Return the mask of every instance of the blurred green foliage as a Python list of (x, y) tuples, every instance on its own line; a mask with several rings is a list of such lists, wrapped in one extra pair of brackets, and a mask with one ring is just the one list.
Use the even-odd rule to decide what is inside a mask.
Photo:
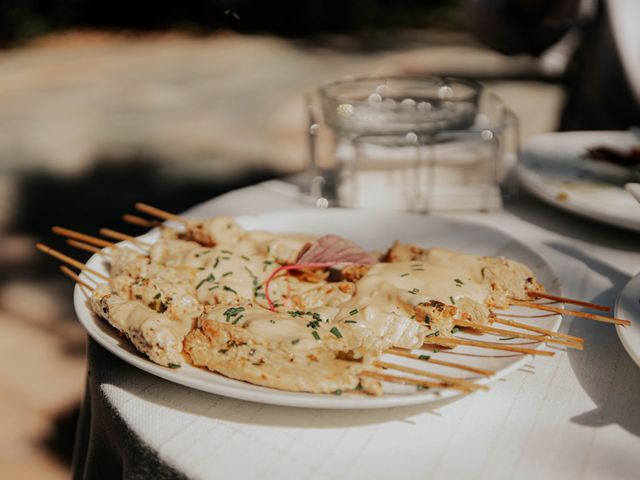
[(249, 32), (263, 32), (296, 37), (307, 37), (328, 32), (353, 33), (374, 29), (439, 27), (449, 29), (460, 27), (459, 1), (453, 0), (396, 0), (392, 2), (380, 0), (341, 0), (311, 1), (281, 0), (271, 1), (249, 0), (158, 0), (153, 2), (114, 0), (0, 0), (0, 46), (12, 46), (46, 33), (69, 29), (102, 29), (120, 31), (184, 31), (197, 34), (205, 34), (221, 29)]

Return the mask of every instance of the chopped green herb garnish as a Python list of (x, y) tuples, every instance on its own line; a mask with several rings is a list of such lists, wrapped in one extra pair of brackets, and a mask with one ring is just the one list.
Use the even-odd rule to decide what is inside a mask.
[(206, 282), (214, 282), (215, 280), (215, 276), (212, 274), (210, 274), (210, 275), (199, 282), (196, 287), (196, 290), (199, 289), (202, 284)]
[(464, 285), (464, 282), (457, 278), (455, 279), (454, 280), (454, 281), (457, 285), (458, 286)]
[(295, 345), (300, 342), (300, 339), (298, 338), (294, 339), (291, 342), (292, 345)]
[(460, 331), (460, 328), (456, 327), (453, 327), (451, 331), (452, 334), (454, 334)]
[(504, 341), (511, 340), (516, 338), (518, 337), (505, 337), (503, 338), (499, 338), (500, 341)]
[(223, 285), (223, 290), (232, 292), (233, 293), (237, 295), (238, 295), (237, 291), (232, 288), (225, 285), (224, 287)]
[(334, 327), (331, 328), (330, 331), (334, 336), (338, 338), (342, 338), (342, 335), (338, 328), (334, 326)]
[(291, 316), (294, 317), (300, 317), (304, 315), (304, 312), (300, 311), (301, 310), (298, 310), (294, 311), (290, 311), (286, 312)]
[(231, 275), (234, 273), (231, 271), (227, 271), (229, 272), (225, 272), (222, 276), (222, 277), (226, 277)]
[(220, 258), (218, 257), (217, 256), (215, 262), (213, 266), (214, 269), (217, 268), (218, 264), (219, 264)]
[(205, 270), (205, 267), (198, 267), (198, 270)]
[(222, 256), (221, 258), (224, 260), (230, 260), (230, 257), (228, 256)]
[(227, 250), (221, 250), (221, 253), (227, 254), (231, 255), (229, 254), (232, 254), (232, 252)]
[(425, 315), (424, 323), (426, 324), (430, 324), (431, 322), (431, 317), (429, 315)]
[(429, 388), (429, 387), (422, 385), (417, 385), (416, 388), (417, 391), (428, 390)]
[(226, 321), (229, 322), (230, 318), (234, 317), (245, 311), (245, 307), (232, 307), (228, 309), (222, 314), (226, 317)]
[(409, 275), (409, 273), (405, 273), (400, 275), (401, 277), (405, 277)]
[(352, 316), (355, 315), (360, 311), (357, 308), (352, 310), (348, 313)]
[(247, 256), (241, 255), (241, 258), (247, 261), (251, 261), (250, 260)]
[(424, 360), (426, 361), (430, 360), (431, 356), (429, 355), (420, 355), (419, 358), (420, 360)]
[(358, 322), (354, 320), (353, 320), (345, 320), (344, 323), (352, 323), (354, 324)]
[(161, 298), (162, 294), (160, 293), (158, 293), (152, 298), (157, 299)]
[(451, 302), (452, 305), (455, 305), (455, 301), (453, 297), (451, 296), (449, 296), (449, 298)]
[(181, 365), (179, 364), (172, 363), (168, 363), (168, 365), (167, 365), (169, 368), (176, 369), (181, 367)]
[(215, 285), (211, 287), (207, 290), (212, 291), (216, 289), (220, 288), (220, 286), (219, 285)]
[(440, 350), (436, 348), (437, 349), (433, 349), (432, 353), (434, 353), (434, 354), (439, 352)]
[(426, 334), (426, 338), (432, 337), (435, 336), (439, 336), (440, 333), (439, 330), (436, 330), (436, 331), (427, 335)]
[(409, 291), (409, 293), (414, 294), (414, 295), (418, 293), (420, 290), (417, 288), (413, 288), (413, 289)]
[(232, 324), (234, 325), (238, 323), (244, 316), (244, 315), (243, 316), (242, 314), (238, 316), (233, 320)]
[(340, 396), (338, 395), (342, 395), (343, 391), (342, 393), (342, 390), (338, 389), (333, 392), (334, 394)]
[(317, 340), (320, 340), (320, 337), (317, 331), (314, 330), (311, 332), (313, 337)]

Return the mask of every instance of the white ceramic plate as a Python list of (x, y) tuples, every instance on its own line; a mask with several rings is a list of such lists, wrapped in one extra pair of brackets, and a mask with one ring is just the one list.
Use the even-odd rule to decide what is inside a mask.
[(622, 318), (631, 320), (631, 325), (626, 327), (620, 325), (616, 325), (616, 329), (619, 337), (624, 347), (632, 359), (640, 366), (640, 273), (630, 280), (620, 293), (616, 301), (615, 308), (615, 317)]
[[(287, 232), (334, 233), (355, 241), (371, 249), (384, 250), (395, 240), (409, 241), (425, 246), (438, 245), (479, 254), (503, 256), (526, 263), (549, 290), (559, 294), (559, 282), (546, 262), (539, 256), (524, 245), (502, 233), (479, 224), (465, 223), (434, 217), (395, 213), (339, 209), (335, 210), (302, 210), (236, 217), (244, 228)], [(77, 286), (74, 299), (77, 315), (93, 339), (120, 358), (145, 371), (179, 384), (216, 394), (251, 401), (286, 406), (328, 408), (378, 408), (419, 404), (459, 395), (455, 390), (436, 391), (428, 390), (417, 391), (415, 387), (385, 384), (385, 395), (381, 397), (348, 394), (332, 395), (288, 392), (252, 385), (187, 365), (179, 369), (170, 369), (155, 364), (136, 351), (128, 341), (122, 338), (105, 322), (101, 320), (90, 311), (86, 297), (81, 288)], [(442, 352), (435, 354), (436, 358), (463, 363), (497, 371), (491, 379), (477, 378), (480, 383), (492, 382), (523, 365), (530, 356), (512, 355), (507, 352), (466, 347), (457, 347), (454, 354)], [(394, 362), (407, 364), (450, 375), (463, 376), (465, 372), (418, 361), (392, 357)], [(535, 319), (535, 323), (543, 328), (556, 329), (561, 321), (559, 315)], [(103, 258), (96, 255), (89, 260), (87, 266), (106, 273), (107, 269)], [(158, 232), (151, 232), (140, 238), (153, 239)], [(503, 343), (519, 343), (513, 339)], [(486, 337), (488, 341), (497, 337)], [(535, 345), (526, 344), (532, 349)]]
[(628, 170), (606, 162), (589, 160), (582, 158), (587, 148), (599, 146), (608, 146), (623, 150), (640, 144), (640, 140), (631, 132), (615, 131), (605, 131), (591, 132), (565, 132), (542, 134), (534, 137), (522, 150), (519, 168), (519, 175), (524, 187), (537, 197), (554, 206), (577, 215), (624, 228), (640, 231), (640, 204), (623, 187), (625, 182), (639, 180)]

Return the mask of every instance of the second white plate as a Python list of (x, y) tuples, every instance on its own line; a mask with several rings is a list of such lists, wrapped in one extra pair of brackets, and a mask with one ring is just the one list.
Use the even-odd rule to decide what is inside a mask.
[(523, 186), (535, 196), (556, 207), (580, 216), (619, 227), (640, 231), (640, 204), (622, 187), (626, 181), (635, 181), (629, 171), (611, 164), (584, 159), (583, 155), (589, 147), (608, 146), (620, 149), (627, 149), (640, 143), (633, 133), (622, 131), (606, 131), (590, 132), (560, 132), (537, 135), (522, 150), (520, 164), (518, 170)]
[(630, 280), (620, 293), (616, 301), (614, 313), (616, 317), (631, 320), (631, 325), (626, 327), (620, 325), (616, 325), (616, 329), (619, 337), (625, 349), (638, 366), (640, 366), (640, 273)]

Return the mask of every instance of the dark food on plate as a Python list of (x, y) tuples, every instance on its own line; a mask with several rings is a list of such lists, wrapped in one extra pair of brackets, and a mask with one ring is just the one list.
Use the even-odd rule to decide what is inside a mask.
[(622, 167), (629, 168), (636, 168), (640, 163), (640, 146), (636, 146), (632, 147), (627, 150), (623, 150), (608, 146), (600, 146), (588, 148), (585, 155), (588, 159), (604, 161), (615, 164)]

